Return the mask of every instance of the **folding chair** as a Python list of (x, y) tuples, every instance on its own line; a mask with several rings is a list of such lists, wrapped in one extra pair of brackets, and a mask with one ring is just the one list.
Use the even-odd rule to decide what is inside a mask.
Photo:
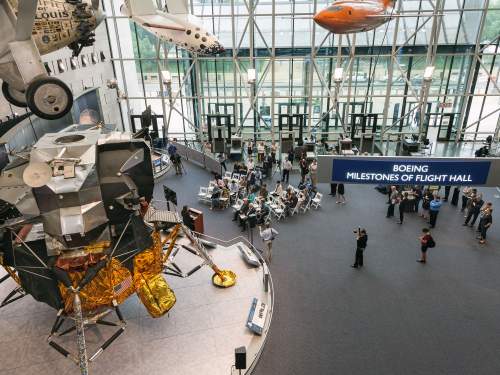
[(202, 201), (206, 201), (210, 196), (207, 187), (201, 187), (199, 188), (198, 199)]
[(273, 209), (272, 207), (271, 210), (273, 214), (274, 214), (277, 220), (278, 221), (284, 218), (285, 212), (285, 205), (281, 202), (279, 202), (278, 207)]
[(232, 207), (235, 211), (239, 211), (241, 207), (243, 204), (243, 200), (239, 199), (238, 198), (236, 202)]
[(311, 206), (313, 209), (317, 209), (321, 207), (321, 201), (323, 196), (322, 193), (317, 192), (315, 196), (311, 201)]

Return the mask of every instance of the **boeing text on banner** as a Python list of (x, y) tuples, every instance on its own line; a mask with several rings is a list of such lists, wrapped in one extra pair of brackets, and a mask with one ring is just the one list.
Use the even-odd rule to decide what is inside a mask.
[(487, 182), (491, 161), (462, 160), (458, 161), (436, 160), (417, 161), (408, 159), (385, 160), (365, 158), (359, 159), (335, 158), (332, 162), (332, 181), (346, 183), (385, 184), (429, 184), (452, 185), (483, 185)]

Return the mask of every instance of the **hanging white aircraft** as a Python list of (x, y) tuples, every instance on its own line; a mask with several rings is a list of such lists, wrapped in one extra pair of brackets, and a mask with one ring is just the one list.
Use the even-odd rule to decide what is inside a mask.
[(92, 45), (94, 41), (94, 35), (93, 31), (104, 18), (99, 6), (99, 0), (35, 0), (0, 0), (0, 78), (2, 82), (2, 92), (7, 101), (18, 107), (28, 107), (33, 113), (42, 118), (51, 120), (61, 118), (71, 110), (73, 99), (72, 92), (65, 83), (54, 77), (49, 77), (40, 56), (67, 46), (73, 50), (73, 55), (77, 56), (83, 47)]
[(224, 51), (223, 47), (215, 36), (207, 31), (203, 26), (201, 20), (188, 12), (188, 0), (166, 0), (165, 11), (159, 11), (152, 0), (126, 0), (121, 8), (121, 12), (148, 31), (164, 41), (169, 42), (189, 51), (203, 55), (213, 55), (218, 54)]

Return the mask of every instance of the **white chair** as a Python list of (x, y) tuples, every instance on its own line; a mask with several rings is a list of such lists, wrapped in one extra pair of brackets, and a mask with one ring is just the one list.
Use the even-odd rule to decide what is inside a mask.
[(236, 202), (232, 207), (235, 211), (239, 211), (241, 207), (243, 204), (243, 200), (239, 199), (238, 198)]
[(224, 174), (224, 178), (230, 180), (232, 177), (232, 172), (226, 171)]
[(323, 196), (321, 192), (320, 194), (319, 191), (312, 200), (311, 202), (311, 206), (313, 209), (317, 209), (321, 207), (321, 201)]
[(198, 195), (198, 199), (204, 201), (206, 201), (207, 200), (209, 196), (208, 189), (207, 187), (200, 187)]
[(299, 209), (300, 212), (305, 213), (309, 210), (311, 205), (312, 201), (313, 200), (309, 199), (308, 198), (307, 203), (303, 203)]
[(283, 203), (279, 202), (277, 207), (275, 208), (271, 208), (272, 213), (274, 214), (277, 220), (278, 221), (282, 219), (285, 215), (285, 206)]

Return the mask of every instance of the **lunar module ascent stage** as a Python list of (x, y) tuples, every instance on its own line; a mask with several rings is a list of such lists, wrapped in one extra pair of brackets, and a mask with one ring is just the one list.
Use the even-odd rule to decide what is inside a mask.
[[(88, 374), (88, 363), (93, 361), (124, 332), (126, 324), (118, 306), (135, 292), (152, 317), (159, 317), (167, 313), (176, 302), (176, 297), (163, 277), (163, 273), (180, 277), (188, 277), (207, 264), (214, 271), (212, 282), (221, 288), (235, 285), (236, 276), (232, 271), (219, 269), (214, 263), (201, 241), (185, 226), (177, 212), (153, 208), (152, 200), (154, 184), (150, 149), (144, 141), (126, 134), (113, 132), (106, 134), (98, 129), (44, 135), (27, 154), (18, 154), (12, 162), (4, 168), (0, 177), (0, 212), (2, 241), (0, 263), (8, 273), (1, 281), (12, 278), (18, 286), (3, 300), (2, 307), (28, 294), (58, 311), (47, 342), (61, 354), (73, 360), (79, 367), (82, 374)], [(92, 355), (88, 355), (85, 337), (86, 326), (99, 324), (116, 327), (116, 331)], [(202, 263), (185, 273), (175, 264), (175, 258), (182, 248), (175, 245), (178, 234), (183, 231), (191, 246), (182, 246), (200, 258)], [(77, 351), (67, 349), (56, 340), (61, 336), (76, 331)], [(116, 323), (103, 318), (114, 310), (118, 319)], [(62, 330), (63, 322), (71, 323), (68, 329)], [(170, 235), (163, 231), (167, 226), (170, 230)]]

